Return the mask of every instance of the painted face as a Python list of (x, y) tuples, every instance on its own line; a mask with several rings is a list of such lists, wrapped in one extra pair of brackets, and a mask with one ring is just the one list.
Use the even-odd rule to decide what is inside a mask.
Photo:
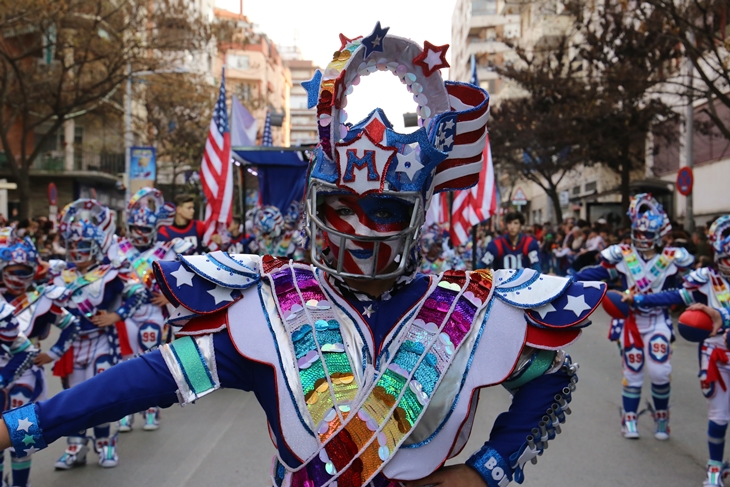
[(346, 195), (327, 196), (318, 209), (327, 227), (347, 236), (332, 235), (325, 233), (326, 244), (330, 247), (334, 260), (344, 259), (342, 266), (344, 271), (354, 274), (368, 276), (389, 271), (400, 258), (404, 245), (404, 237), (402, 233), (410, 224), (413, 206), (410, 202), (399, 198), (376, 196), (359, 197)]
[(2, 276), (3, 282), (7, 289), (13, 294), (19, 294), (26, 291), (33, 281), (34, 277), (34, 273), (32, 268), (25, 265), (18, 264), (16, 265), (8, 265), (3, 271)]
[(633, 230), (632, 233), (632, 240), (633, 244), (638, 250), (643, 251), (647, 251), (653, 249), (657, 243), (659, 239), (657, 233), (649, 231)]
[(154, 235), (154, 228), (145, 226), (137, 225), (130, 225), (128, 237), (134, 246), (142, 248), (150, 246), (153, 241)]
[(77, 264), (84, 264), (93, 261), (92, 248), (92, 242), (88, 240), (75, 240), (68, 243), (68, 256), (70, 261)]

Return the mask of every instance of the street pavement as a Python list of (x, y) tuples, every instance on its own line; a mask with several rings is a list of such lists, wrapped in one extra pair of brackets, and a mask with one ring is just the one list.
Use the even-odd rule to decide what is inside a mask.
[[(702, 485), (706, 455), (706, 407), (697, 378), (697, 347), (679, 338), (674, 344), (671, 409), (671, 439), (663, 443), (653, 439), (653, 423), (648, 415), (641, 416), (639, 422), (640, 440), (624, 440), (620, 434), (621, 367), (616, 344), (607, 341), (608, 318), (601, 309), (595, 314), (594, 324), (585, 330), (581, 340), (569, 350), (575, 361), (580, 363), (579, 380), (571, 407), (573, 411), (559, 436), (554, 440), (536, 465), (527, 465), (525, 486), (556, 487), (590, 486), (595, 487), (640, 486), (685, 487)], [(274, 450), (267, 431), (266, 419), (253, 394), (231, 390), (221, 390), (185, 408), (176, 406), (163, 410), (162, 425), (157, 432), (143, 432), (141, 417), (137, 418), (134, 431), (120, 435), (119, 449), (120, 463), (115, 469), (103, 469), (96, 464), (96, 454), (90, 453), (88, 466), (69, 471), (54, 472), (53, 464), (66, 447), (61, 440), (34, 456), (31, 478), (34, 487), (118, 487), (141, 486), (164, 487), (202, 487), (269, 486), (269, 471)], [(449, 463), (462, 462), (486, 440), (495, 417), (509, 406), (509, 394), (499, 386), (482, 392), (472, 437), (462, 454)], [(58, 379), (49, 376), (50, 394), (60, 390)], [(642, 404), (649, 398), (647, 381)]]

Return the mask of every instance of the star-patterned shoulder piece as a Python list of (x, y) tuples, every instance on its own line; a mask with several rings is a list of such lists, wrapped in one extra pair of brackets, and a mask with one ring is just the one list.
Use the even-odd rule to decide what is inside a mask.
[(203, 256), (181, 257), (175, 262), (155, 262), (154, 268), (162, 291), (176, 309), (171, 318), (191, 319), (198, 315), (211, 314), (222, 310), (243, 297), (243, 290), (255, 285), (260, 279), (258, 264), (248, 256), (242, 255), (232, 256), (223, 252), (214, 252)]

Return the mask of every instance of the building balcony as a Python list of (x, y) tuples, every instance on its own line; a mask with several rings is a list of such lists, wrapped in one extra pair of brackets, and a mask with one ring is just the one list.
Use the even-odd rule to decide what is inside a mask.
[(478, 15), (472, 15), (469, 24), (469, 28), (492, 27), (500, 25), (515, 24), (520, 25), (520, 15), (506, 15), (484, 14), (480, 14)]
[[(70, 177), (88, 180), (96, 180), (115, 184), (125, 172), (125, 153), (111, 153), (75, 152), (73, 168), (67, 170), (65, 162), (65, 157), (62, 151), (49, 151), (38, 156), (31, 165), (30, 176), (47, 176)], [(0, 175), (4, 176), (10, 173), (10, 169), (4, 154), (0, 152)]]
[(466, 52), (468, 58), (473, 54), (478, 55), (486, 53), (489, 54), (495, 54), (513, 50), (508, 45), (501, 41), (497, 40), (493, 40), (489, 41), (472, 41), (467, 45)]

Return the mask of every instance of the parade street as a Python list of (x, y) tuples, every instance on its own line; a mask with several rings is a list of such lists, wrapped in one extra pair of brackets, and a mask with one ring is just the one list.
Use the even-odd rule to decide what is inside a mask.
[[(594, 324), (585, 330), (582, 339), (568, 351), (580, 365), (578, 386), (572, 404), (573, 412), (563, 430), (536, 465), (527, 466), (525, 486), (557, 487), (562, 486), (585, 486), (606, 487), (652, 485), (667, 487), (701, 485), (706, 457), (706, 407), (697, 378), (697, 347), (679, 338), (674, 345), (671, 409), (671, 439), (665, 443), (653, 439), (653, 424), (647, 413), (639, 418), (639, 430), (642, 436), (637, 442), (623, 439), (620, 433), (621, 372), (617, 346), (606, 339), (608, 318), (600, 309), (594, 316)], [(140, 486), (170, 487), (229, 486), (271, 486), (268, 475), (274, 450), (267, 432), (265, 417), (253, 394), (223, 389), (184, 409), (176, 405), (163, 411), (162, 425), (156, 433), (142, 431), (139, 417), (133, 432), (120, 435), (118, 468), (102, 469), (96, 463), (96, 455), (89, 454), (88, 466), (70, 471), (55, 472), (52, 465), (65, 449), (65, 442), (59, 441), (34, 456), (31, 480), (34, 485), (53, 485), (57, 487), (117, 487)], [(487, 437), (495, 416), (509, 405), (509, 395), (500, 386), (482, 392), (476, 424), (470, 442), (456, 461), (464, 461)], [(59, 391), (59, 380), (49, 375), (50, 394)], [(648, 395), (648, 383), (645, 383), (642, 408)]]

